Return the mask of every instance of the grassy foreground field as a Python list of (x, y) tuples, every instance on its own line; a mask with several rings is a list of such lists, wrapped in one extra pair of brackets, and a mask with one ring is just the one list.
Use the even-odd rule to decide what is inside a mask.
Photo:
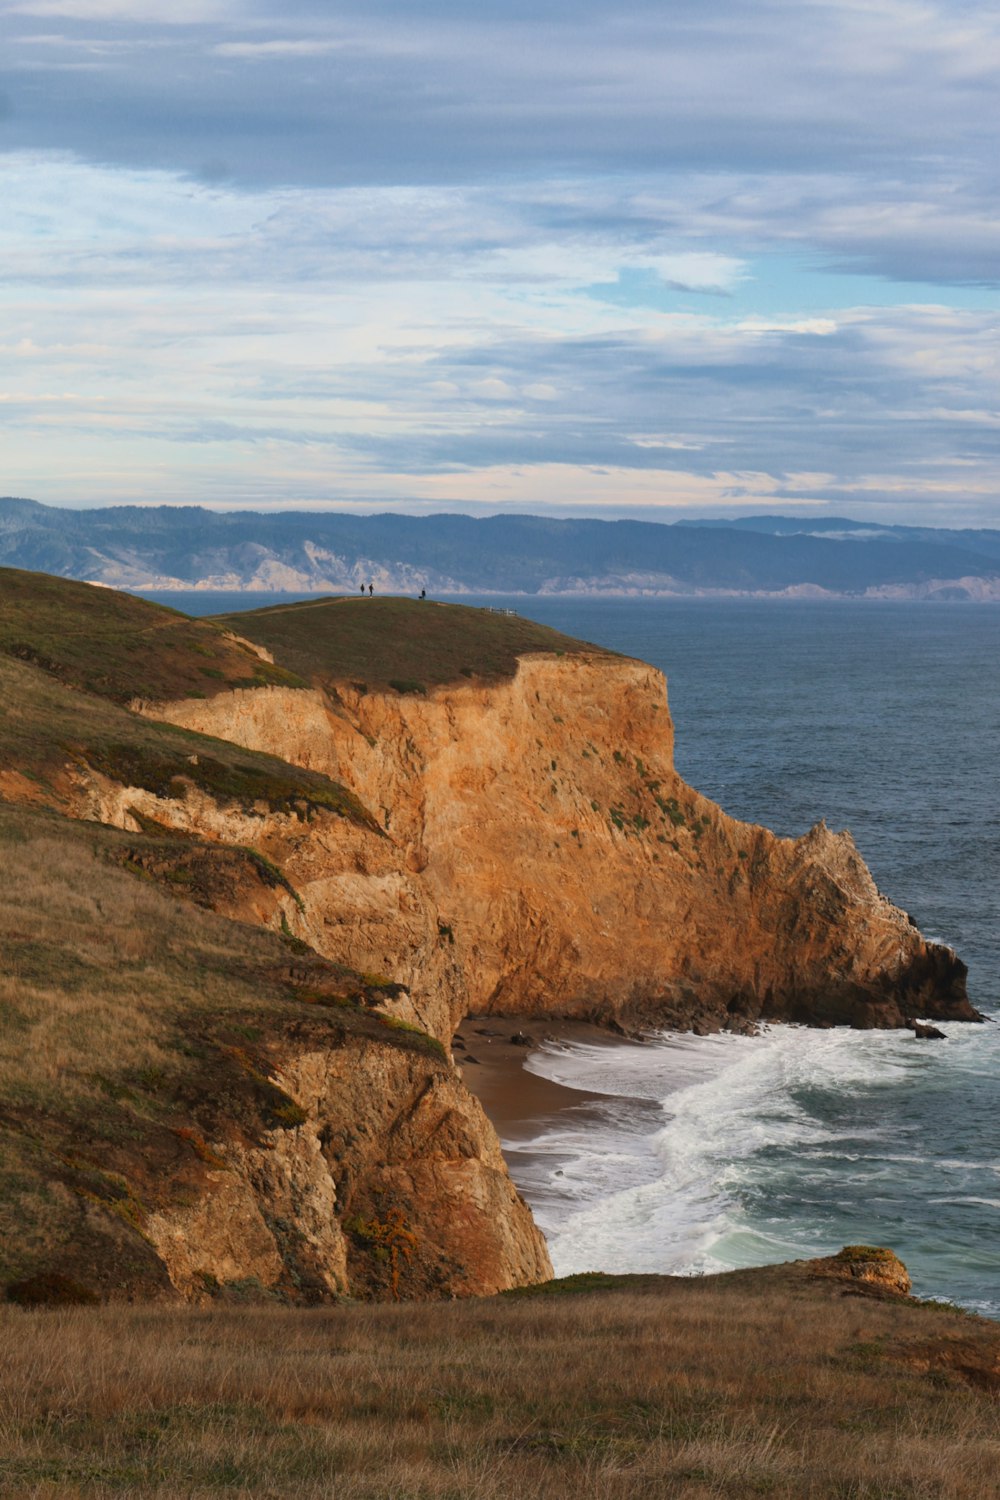
[(620, 1278), (598, 1293), (520, 1295), (463, 1303), (293, 1310), (267, 1307), (182, 1310), (112, 1306), (31, 1312), (0, 1307), (0, 1494), (21, 1497), (297, 1497), (301, 1500), (662, 1500), (666, 1497), (836, 1497), (840, 1500), (985, 1500), (1000, 1493), (1000, 1326), (892, 1297), (858, 1296), (792, 1267), (695, 1280)]

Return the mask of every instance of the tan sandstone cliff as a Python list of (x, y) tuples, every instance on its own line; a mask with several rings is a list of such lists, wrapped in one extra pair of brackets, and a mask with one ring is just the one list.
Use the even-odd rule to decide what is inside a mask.
[(251, 1282), (296, 1300), (316, 1301), (347, 1294), (398, 1297), (485, 1295), (548, 1278), (552, 1272), (543, 1239), (509, 1178), (496, 1138), (478, 1103), (443, 1059), (340, 1032), (325, 1017), (290, 1024), (266, 1049), (266, 1073), (259, 1073), (241, 1048), (230, 1049), (241, 1072), (263, 1077), (288, 1101), (250, 1131), (236, 1128), (224, 1107), (199, 1108), (198, 1165), (187, 1156), (187, 1166), (200, 1180), (184, 1202), (159, 1206), (142, 1225), (174, 1288), (186, 1298), (200, 1298), (208, 1288)]
[(360, 690), (343, 681), (310, 691), (263, 688), (145, 708), (147, 713), (324, 771), (353, 789), (382, 825), (385, 836), (258, 822), (251, 841), (275, 858), (302, 899), (303, 912), (287, 901), (286, 920), (324, 955), (383, 973), (409, 987), (412, 1017), (447, 1043), (462, 1014), (538, 1012), (665, 1025), (744, 1028), (760, 1017), (863, 1026), (897, 1026), (913, 1014), (963, 1020), (978, 1019), (965, 994), (965, 968), (949, 949), (926, 943), (907, 917), (880, 894), (850, 838), (819, 825), (795, 842), (736, 821), (686, 786), (673, 770), (671, 725), (662, 674), (638, 662), (601, 656), (538, 655), (522, 657), (515, 676), (497, 683), (445, 685), (426, 694)]

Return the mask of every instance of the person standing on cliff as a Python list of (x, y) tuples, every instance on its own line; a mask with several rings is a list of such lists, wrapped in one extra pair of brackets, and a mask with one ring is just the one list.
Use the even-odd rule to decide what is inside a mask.
[(368, 587), (368, 591), (369, 597), (373, 596), (373, 583), (369, 582)]

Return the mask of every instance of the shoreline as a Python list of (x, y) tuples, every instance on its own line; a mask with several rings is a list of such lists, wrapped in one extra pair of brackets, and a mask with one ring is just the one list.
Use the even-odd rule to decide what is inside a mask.
[[(939, 1164), (940, 1147), (930, 1146), (919, 1165), (907, 1144), (853, 1145), (857, 1128), (842, 1112), (829, 1116), (822, 1099), (804, 1124), (823, 1128), (828, 1145), (818, 1148), (806, 1129), (804, 1156), (819, 1150), (820, 1182), (805, 1206), (797, 1142), (782, 1139), (787, 1113), (779, 1111), (771, 1160), (750, 1148), (757, 1128), (771, 1130), (775, 1080), (792, 1089), (806, 1077), (833, 1101), (843, 1064), (853, 1059), (844, 1088), (864, 1102), (892, 1060), (895, 1129), (900, 1091), (912, 1100), (928, 1084), (955, 1094), (974, 1060), (968, 1044), (975, 1030), (975, 1057), (985, 1027), (949, 1026), (948, 1041), (929, 1043), (908, 1030), (870, 1031), (773, 1025), (773, 1046), (762, 1050), (763, 1074), (737, 1067), (732, 1090), (720, 1082), (737, 1053), (724, 1048), (720, 1072), (702, 1051), (710, 1039), (681, 1041), (672, 1059), (650, 1036), (648, 1064), (637, 1054), (620, 1070), (611, 1059), (621, 1047), (630, 1052), (637, 1043), (591, 1023), (536, 1015), (466, 1017), (453, 1039), (455, 1064), (497, 1133), (512, 1178), (550, 1244), (559, 1275), (614, 1266), (634, 1273), (676, 1275), (697, 1203), (688, 1201), (691, 1182), (713, 1191), (718, 1168), (729, 1160), (752, 1195), (745, 1215), (736, 1208), (731, 1253), (720, 1251), (719, 1266), (746, 1268), (829, 1254), (844, 1244), (887, 1245), (908, 1265), (919, 1298), (945, 1299), (996, 1322), (1000, 1311), (986, 1265), (963, 1253), (970, 1240), (985, 1249), (997, 1218), (978, 1157)], [(615, 1234), (602, 1231), (601, 1200), (631, 1187), (646, 1188), (638, 1236), (662, 1213), (656, 1255), (627, 1253), (619, 1260)], [(690, 1065), (692, 1085), (706, 1084), (710, 1093), (687, 1123), (655, 1149), (696, 1158), (675, 1182), (667, 1160), (660, 1192), (655, 1160), (644, 1161), (644, 1138), (671, 1128), (676, 1113), (668, 1100)], [(576, 1045), (588, 1049), (585, 1064), (552, 1069), (575, 1082), (566, 1084), (525, 1069), (530, 1056)], [(956, 1202), (943, 1216), (940, 1244), (927, 1244), (928, 1170), (939, 1171), (939, 1191)], [(770, 1187), (800, 1195), (774, 1219), (762, 1211)], [(731, 1142), (714, 1127), (732, 1107)], [(630, 1213), (628, 1194), (615, 1211), (619, 1229)], [(614, 1164), (623, 1150), (628, 1158), (619, 1182)], [(592, 1165), (586, 1140), (591, 1131), (596, 1145)], [(663, 1194), (677, 1198), (664, 1209)]]
[(624, 1040), (594, 1024), (541, 1015), (510, 1017), (491, 1015), (467, 1016), (453, 1037), (452, 1051), (464, 1083), (480, 1102), (502, 1142), (520, 1151), (518, 1140), (533, 1140), (544, 1121), (572, 1110), (577, 1111), (596, 1101), (613, 1097), (598, 1090), (570, 1087), (529, 1071), (524, 1064), (545, 1043), (585, 1043), (613, 1048)]

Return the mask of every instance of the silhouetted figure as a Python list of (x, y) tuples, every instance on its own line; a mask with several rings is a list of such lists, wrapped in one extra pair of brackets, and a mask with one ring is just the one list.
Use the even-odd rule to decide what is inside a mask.
[(419, 598), (422, 600), (426, 599), (426, 589), (422, 589)]
[(360, 587), (360, 592), (361, 596), (364, 596), (365, 592), (365, 586), (362, 584)]
[(369, 597), (373, 596), (373, 584), (370, 582), (368, 586), (368, 591)]

